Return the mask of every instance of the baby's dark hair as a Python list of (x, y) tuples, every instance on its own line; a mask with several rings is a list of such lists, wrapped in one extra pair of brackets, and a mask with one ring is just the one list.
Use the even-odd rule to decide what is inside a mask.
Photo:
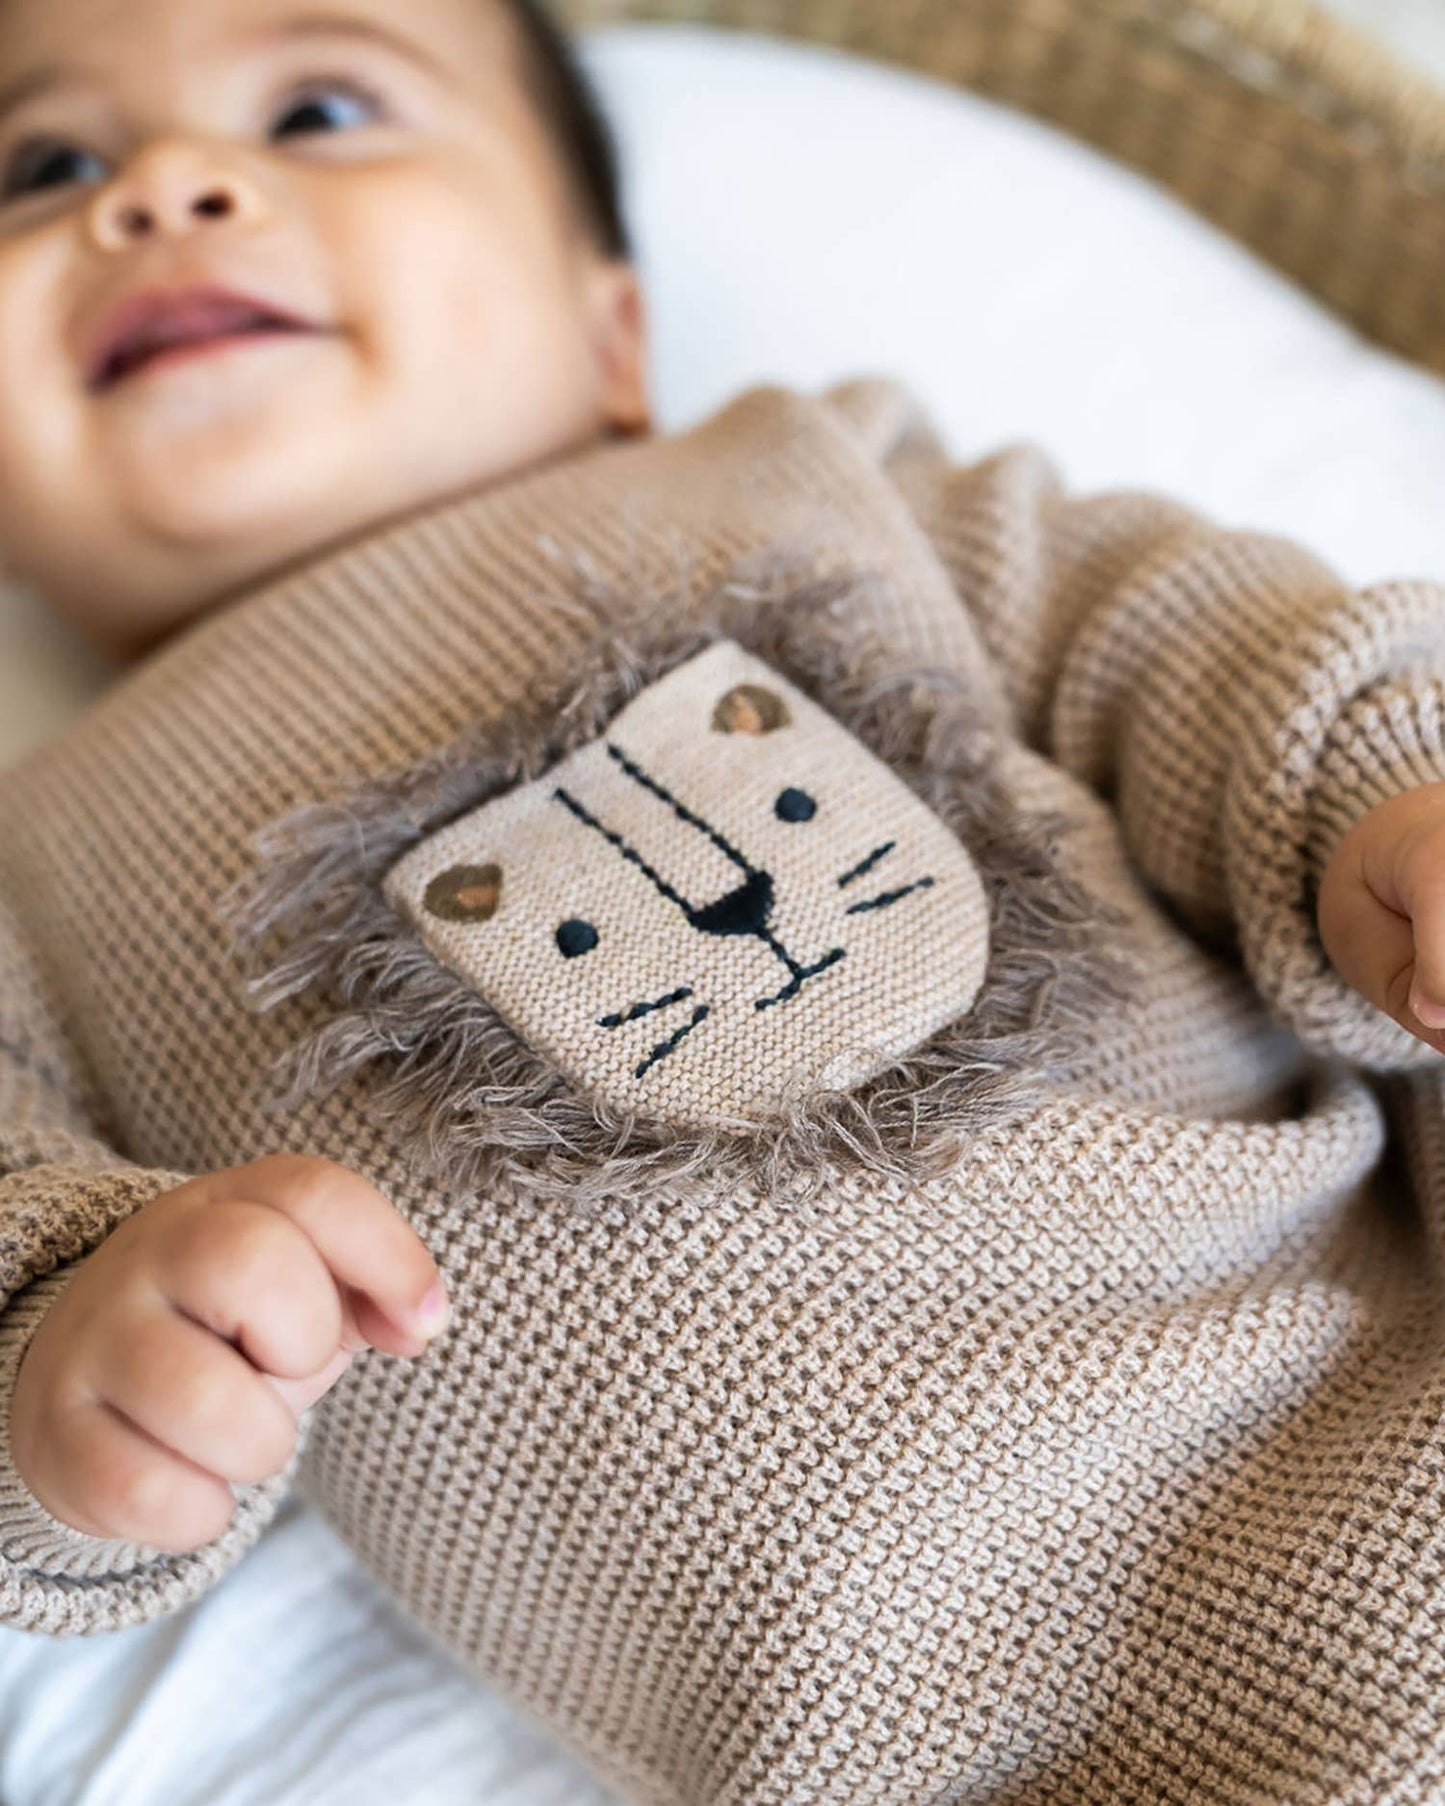
[(621, 200), (618, 155), (611, 127), (592, 82), (580, 62), (575, 47), (542, 0), (502, 0), (516, 30), (522, 75), (528, 92), (556, 148), (584, 228), (602, 255), (634, 262), (634, 251)]

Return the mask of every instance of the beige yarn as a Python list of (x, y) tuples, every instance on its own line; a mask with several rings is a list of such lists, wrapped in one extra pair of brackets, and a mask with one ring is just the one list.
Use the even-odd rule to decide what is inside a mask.
[[(602, 445), (379, 531), (197, 622), (0, 784), (0, 1618), (46, 1635), (94, 1634), (176, 1611), (241, 1560), (293, 1484), (320, 1508), (406, 1613), (635, 1799), (656, 1806), (912, 1806), (930, 1801), (1365, 1805), (1445, 1798), (1445, 1326), (1441, 1059), (1342, 985), (1314, 932), (1313, 888), (1341, 832), (1383, 793), (1445, 773), (1440, 710), (1445, 588), (1400, 580), (1353, 593), (1306, 551), (1140, 494), (1071, 498), (1033, 447), (952, 466), (914, 398), (883, 378), (809, 395), (763, 386), (676, 437)], [(953, 1170), (913, 1186), (842, 1171), (805, 1212), (754, 1188), (639, 1188), (589, 1218), (504, 1186), (473, 1197), (430, 1182), (374, 1112), (369, 1068), (279, 1119), (262, 1109), (260, 1075), (339, 1006), (320, 992), (251, 1012), (217, 900), (254, 869), (267, 824), (424, 762), (475, 721), (500, 720), (563, 677), (587, 630), (572, 589), (579, 552), (618, 592), (700, 599), (739, 557), (775, 545), (826, 573), (881, 572), (866, 630), (902, 664), (943, 667), (1006, 727), (997, 774), (1023, 809), (1069, 815), (1059, 853), (1088, 892), (1124, 912), (1143, 980), (1098, 1026), (1085, 1070), (1022, 1117), (961, 1136)], [(367, 1352), (309, 1414), (286, 1472), (239, 1493), (228, 1533), (186, 1557), (88, 1537), (49, 1517), (8, 1464), (8, 1403), (27, 1340), (82, 1258), (133, 1208), (187, 1176), (283, 1147), (321, 1153), (364, 1170), (411, 1219), (442, 1265), (455, 1309), (449, 1331), (415, 1364)]]

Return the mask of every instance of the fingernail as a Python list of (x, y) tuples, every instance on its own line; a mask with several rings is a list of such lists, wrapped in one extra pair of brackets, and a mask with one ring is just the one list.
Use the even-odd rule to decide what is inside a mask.
[(430, 1289), (413, 1314), (413, 1321), (424, 1336), (433, 1336), (444, 1326), (450, 1314), (450, 1306), (443, 1287), (438, 1283)]
[(1411, 1010), (1424, 1025), (1433, 1028), (1445, 1027), (1445, 1005), (1430, 1000), (1412, 989), (1409, 1000)]

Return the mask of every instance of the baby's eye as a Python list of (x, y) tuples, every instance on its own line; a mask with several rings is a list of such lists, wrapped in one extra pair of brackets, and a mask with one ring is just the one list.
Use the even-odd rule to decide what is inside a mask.
[[(69, 182), (84, 181), (85, 173), (76, 171), (76, 161), (94, 163), (104, 177), (103, 159), (91, 151), (52, 137), (37, 137), (21, 144), (7, 164), (0, 199), (10, 199), (49, 188), (65, 188)], [(372, 119), (387, 117), (385, 102), (373, 89), (349, 76), (319, 76), (292, 97), (275, 127), (281, 133), (288, 121), (303, 121), (296, 129), (306, 135), (327, 131), (327, 116), (345, 115), (347, 108), (361, 108), (361, 117), (351, 121), (365, 126)]]
[(22, 143), (8, 161), (0, 191), (2, 198), (13, 198), (24, 194), (65, 185), (84, 176), (77, 174), (76, 165), (90, 163), (100, 168), (102, 180), (104, 173), (101, 159), (81, 147), (54, 140), (37, 140)]
[(295, 135), (346, 129), (347, 125), (366, 124), (382, 115), (385, 109), (378, 96), (355, 82), (328, 78), (308, 85), (303, 93), (293, 97), (277, 121), (274, 135)]

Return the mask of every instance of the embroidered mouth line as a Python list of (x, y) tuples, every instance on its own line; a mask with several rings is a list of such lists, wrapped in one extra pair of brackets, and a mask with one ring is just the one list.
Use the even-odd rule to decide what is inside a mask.
[(790, 983), (773, 996), (755, 1000), (754, 1009), (761, 1010), (775, 1004), (791, 1000), (801, 989), (804, 982), (832, 966), (845, 956), (845, 949), (836, 947), (811, 966), (805, 968), (796, 965), (781, 947), (770, 935), (765, 935), (767, 942), (789, 966), (793, 973)]

